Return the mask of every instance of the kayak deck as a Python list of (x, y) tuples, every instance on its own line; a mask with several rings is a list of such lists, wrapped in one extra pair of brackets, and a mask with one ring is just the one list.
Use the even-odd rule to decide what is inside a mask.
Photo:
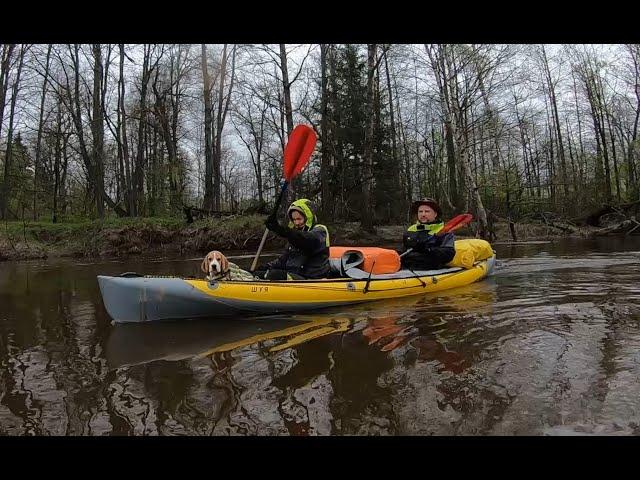
[(479, 280), (490, 274), (495, 264), (495, 256), (476, 264), (470, 269), (452, 268), (428, 271), (401, 271), (394, 274), (372, 275), (352, 268), (347, 272), (352, 278), (288, 281), (210, 281), (195, 279), (148, 277), (120, 277), (98, 276), (98, 281), (106, 309), (116, 323), (135, 322), (189, 318), (229, 316), (241, 313), (259, 314), (303, 311), (441, 291), (469, 284)]

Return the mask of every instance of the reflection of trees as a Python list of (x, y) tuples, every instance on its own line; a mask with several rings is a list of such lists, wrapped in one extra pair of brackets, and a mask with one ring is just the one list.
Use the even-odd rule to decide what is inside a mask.
[(530, 295), (518, 288), (496, 290), (496, 282), (486, 281), (451, 291), (335, 309), (320, 313), (258, 319), (236, 319), (226, 325), (220, 321), (166, 325), (111, 326), (100, 299), (93, 271), (39, 270), (39, 266), (7, 264), (1, 273), (0, 308), (0, 434), (149, 435), (503, 434), (576, 432), (633, 433), (640, 422), (640, 363), (636, 362), (638, 309), (633, 287), (628, 286), (626, 303), (614, 303), (621, 291), (600, 289), (592, 294), (593, 283), (610, 283), (611, 268), (600, 276), (572, 274), (574, 297), (566, 297), (559, 276), (547, 278), (546, 290)]
[(451, 349), (457, 338), (468, 330), (468, 324), (461, 315), (471, 311), (475, 316), (491, 307), (494, 298), (493, 291), (481, 284), (459, 288), (449, 295), (439, 294), (435, 299), (422, 297), (403, 299), (401, 304), (396, 301), (396, 310), (383, 315), (374, 313), (369, 315), (367, 327), (361, 332), (368, 340), (369, 344), (378, 346), (381, 351), (391, 351), (409, 342), (416, 351), (417, 360), (424, 361), (437, 360), (444, 369), (459, 373), (472, 363), (469, 359), (465, 359), (464, 354)]
[[(404, 299), (335, 312), (266, 319), (258, 331), (237, 323), (226, 331), (210, 327), (189, 329), (184, 323), (174, 332), (162, 327), (145, 332), (113, 328), (102, 307), (97, 287), (86, 287), (96, 280), (90, 270), (83, 274), (62, 268), (53, 274), (44, 270), (17, 268), (4, 279), (15, 286), (9, 319), (2, 323), (1, 347), (3, 366), (0, 409), (3, 433), (71, 434), (76, 435), (139, 434), (295, 434), (402, 433), (394, 418), (394, 383), (385, 383), (387, 374), (395, 368), (410, 370), (414, 362), (441, 355), (425, 343), (410, 343), (452, 324), (432, 321), (454, 311), (441, 297)], [(383, 337), (370, 345), (364, 331), (379, 322), (396, 323), (389, 318), (396, 318), (411, 342), (381, 351)], [(401, 348), (411, 347), (411, 352), (402, 362), (395, 354)], [(391, 317), (379, 313), (391, 309)], [(57, 274), (61, 277), (55, 281), (48, 276)], [(442, 343), (446, 332), (439, 332)]]
[[(474, 345), (474, 338), (477, 334), (470, 325), (480, 312), (490, 312), (494, 296), (491, 286), (477, 284), (443, 294), (405, 299), (391, 305), (386, 315), (372, 309), (366, 316), (366, 324), (361, 332), (367, 343), (377, 350), (387, 353), (391, 365), (380, 373), (377, 383), (385, 394), (369, 405), (368, 410), (386, 412), (381, 422), (370, 422), (366, 428), (360, 429), (360, 433), (425, 434), (451, 434), (454, 425), (463, 418), (465, 392), (467, 388), (464, 378), (473, 376), (473, 366), (482, 351), (481, 347)], [(458, 385), (452, 389), (453, 382)]]
[(65, 392), (58, 388), (55, 376), (55, 358), (47, 346), (47, 337), (43, 319), (50, 311), (57, 311), (60, 299), (52, 290), (40, 295), (28, 270), (20, 269), (17, 264), (9, 264), (3, 273), (3, 285), (0, 301), (3, 312), (3, 320), (0, 324), (2, 341), (1, 357), (2, 361), (1, 375), (3, 415), (0, 425), (8, 425), (7, 433), (18, 434), (65, 434), (67, 427), (67, 418), (64, 401)]
[(12, 415), (13, 424), (17, 425), (16, 418), (21, 420), (20, 433), (49, 435), (80, 434), (92, 434), (111, 431), (110, 421), (100, 421), (100, 415), (105, 414), (106, 404), (102, 391), (102, 383), (106, 373), (95, 322), (100, 322), (100, 309), (96, 307), (100, 297), (86, 295), (88, 282), (70, 271), (65, 274), (58, 269), (31, 264), (23, 265), (13, 264), (6, 274), (7, 283), (2, 290), (3, 297), (9, 297), (10, 301), (2, 303), (8, 318), (1, 323), (3, 343), (2, 358), (3, 365), (1, 402)]
[[(184, 359), (176, 362), (163, 362), (124, 368), (130, 375), (144, 367), (146, 372), (146, 395), (158, 399), (157, 410), (158, 433), (187, 433), (224, 435), (337, 434), (393, 434), (413, 431), (396, 412), (407, 399), (402, 379), (418, 378), (415, 371), (416, 363), (440, 362), (445, 368), (434, 368), (434, 378), (444, 371), (468, 366), (446, 357), (457, 330), (464, 330), (459, 321), (442, 320), (461, 313), (439, 296), (437, 301), (413, 299), (356, 309), (352, 312), (294, 316), (295, 320), (305, 322), (292, 327), (238, 339), (230, 338), (200, 353), (192, 342), (163, 353), (164, 358)], [(392, 317), (400, 321), (402, 330), (413, 333), (402, 356), (395, 355), (398, 350), (381, 351), (378, 344), (369, 345), (369, 338), (362, 333), (379, 322), (389, 323), (389, 316), (381, 316), (379, 312), (389, 308), (396, 312)], [(173, 391), (173, 403), (166, 402), (170, 392), (162, 390), (161, 385), (173, 385), (177, 379), (160, 381), (159, 376), (170, 367), (175, 370), (179, 364), (186, 371), (184, 386)], [(442, 393), (434, 393), (436, 411), (441, 405)], [(424, 395), (425, 385), (417, 383), (420, 388), (414, 395)], [(429, 391), (437, 392), (437, 381)], [(469, 308), (469, 301), (461, 309)]]
[[(215, 387), (225, 397), (212, 434), (242, 435), (329, 434), (331, 429), (327, 405), (332, 393), (332, 388), (324, 373), (329, 366), (329, 361), (322, 361), (317, 369), (313, 354), (307, 359), (308, 347), (347, 329), (350, 323), (340, 319), (326, 317), (262, 335), (248, 338), (245, 345), (237, 345), (232, 349), (217, 347), (211, 355), (211, 365), (214, 371)], [(312, 371), (304, 371), (310, 366)]]

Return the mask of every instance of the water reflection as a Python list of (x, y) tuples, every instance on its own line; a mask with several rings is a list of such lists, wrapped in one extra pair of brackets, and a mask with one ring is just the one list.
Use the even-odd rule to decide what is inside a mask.
[(97, 274), (119, 274), (122, 270), (192, 276), (195, 261), (111, 263), (31, 262), (0, 264), (0, 434), (7, 435), (432, 435), (562, 435), (577, 434), (638, 435), (640, 429), (640, 242), (627, 239), (612, 245), (597, 241), (497, 247), (500, 262), (493, 278), (455, 290), (334, 309), (312, 314), (113, 326), (103, 307), (95, 279)]
[(226, 352), (245, 346), (260, 343), (271, 352), (277, 351), (340, 330), (340, 321), (330, 317), (302, 323), (290, 318), (268, 317), (245, 319), (209, 319), (187, 320), (141, 324), (131, 324), (115, 325), (108, 338), (106, 346), (106, 356), (110, 368), (135, 365), (161, 360), (176, 361), (211, 355), (218, 352)]

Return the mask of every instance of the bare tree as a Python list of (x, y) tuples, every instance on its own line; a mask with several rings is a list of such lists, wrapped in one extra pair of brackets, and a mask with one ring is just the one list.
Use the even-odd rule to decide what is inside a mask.
[(371, 195), (373, 171), (373, 161), (375, 140), (374, 135), (375, 120), (374, 115), (374, 84), (377, 67), (376, 63), (377, 51), (377, 44), (369, 44), (367, 47), (367, 81), (366, 88), (367, 94), (365, 112), (366, 126), (364, 146), (364, 153), (362, 165), (361, 179), (362, 191), (361, 216), (361, 228), (366, 231), (374, 231), (375, 215), (375, 211), (371, 207)]
[(637, 155), (640, 150), (640, 146), (638, 143), (638, 128), (640, 117), (640, 44), (635, 44), (631, 45), (626, 45), (626, 49), (631, 62), (631, 68), (633, 73), (632, 80), (633, 91), (635, 95), (635, 105), (631, 133), (628, 145), (627, 161), (628, 183), (632, 198), (636, 198), (640, 196), (640, 187), (638, 184), (638, 180), (636, 162)]
[(255, 88), (245, 84), (239, 93), (234, 114), (234, 125), (240, 140), (246, 147), (250, 157), (255, 177), (259, 204), (262, 205), (265, 203), (263, 181), (263, 166), (265, 145), (267, 142), (266, 135), (266, 126), (268, 103), (263, 100), (265, 96)]
[(11, 63), (16, 44), (3, 44), (2, 47), (0, 62), (0, 135), (2, 132), (7, 91), (8, 91), (9, 81), (8, 82), (11, 67)]
[[(464, 198), (474, 201), (476, 216), (479, 222), (481, 236), (486, 238), (489, 234), (489, 228), (483, 202), (474, 177), (472, 173), (468, 151), (466, 115), (475, 95), (479, 89), (479, 84), (477, 76), (471, 79), (467, 77), (470, 73), (466, 70), (474, 61), (475, 50), (463, 50), (456, 46), (443, 45), (433, 46), (425, 45), (432, 69), (436, 78), (444, 121), (449, 161), (453, 160), (449, 167), (450, 183), (456, 175), (455, 162), (459, 162), (467, 194)], [(457, 191), (453, 191), (454, 199), (458, 195)]]
[(213, 178), (214, 208), (220, 211), (221, 182), (220, 169), (222, 154), (222, 135), (225, 123), (235, 79), (235, 66), (237, 46), (235, 44), (231, 50), (231, 62), (228, 87), (226, 81), (229, 58), (227, 53), (228, 45), (224, 43), (220, 70), (218, 92), (218, 98), (216, 119), (213, 131), (215, 136), (213, 160)]
[(569, 192), (567, 171), (564, 145), (561, 128), (561, 123), (558, 112), (556, 93), (556, 86), (557, 80), (553, 79), (545, 47), (541, 44), (539, 52), (543, 69), (545, 81), (546, 91), (549, 97), (555, 130), (557, 141), (561, 170), (561, 179), (565, 198), (568, 198)]
[(11, 188), (11, 172), (13, 144), (14, 120), (15, 110), (20, 89), (20, 79), (26, 51), (29, 47), (22, 44), (17, 59), (18, 64), (15, 78), (13, 83), (9, 117), (9, 122), (7, 140), (7, 146), (5, 151), (4, 164), (4, 174), (2, 186), (2, 190), (0, 193), (0, 214), (2, 219), (7, 219), (7, 209), (10, 198)]
[(203, 209), (212, 210), (214, 206), (213, 168), (212, 128), (211, 80), (208, 71), (207, 48), (205, 44), (202, 44), (202, 61), (204, 111), (204, 127), (205, 143), (204, 147), (205, 157), (205, 174), (204, 181), (205, 185), (204, 194)]
[[(130, 194), (131, 216), (137, 216), (139, 208), (138, 206), (139, 198), (143, 193), (145, 153), (149, 148), (148, 141), (149, 137), (147, 129), (149, 108), (147, 107), (149, 84), (153, 76), (158, 74), (159, 64), (163, 58), (165, 47), (147, 44), (143, 44), (143, 58), (142, 73), (139, 86), (138, 121), (136, 155), (131, 184)], [(155, 182), (151, 182), (151, 201), (155, 203)], [(157, 169), (159, 165), (156, 165), (150, 175), (154, 179), (159, 176)], [(157, 130), (154, 130), (154, 140), (157, 140)], [(157, 143), (153, 142), (154, 152)], [(155, 154), (154, 160), (158, 157)]]
[(33, 217), (34, 221), (37, 220), (37, 200), (39, 187), (38, 182), (38, 176), (40, 172), (41, 148), (42, 137), (45, 114), (45, 103), (47, 95), (48, 80), (52, 45), (48, 44), (47, 50), (42, 84), (37, 135), (36, 144), (34, 165), (33, 194)]

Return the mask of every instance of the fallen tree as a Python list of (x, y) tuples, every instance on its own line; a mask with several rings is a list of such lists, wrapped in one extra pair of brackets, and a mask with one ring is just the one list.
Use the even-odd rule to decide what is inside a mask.
[(640, 226), (640, 222), (638, 222), (635, 216), (633, 216), (620, 222), (597, 230), (593, 232), (593, 235), (598, 236), (623, 233), (626, 235), (629, 235), (635, 232)]
[(621, 214), (625, 216), (632, 215), (636, 215), (639, 213), (640, 205), (640, 199), (635, 201), (622, 204), (607, 204), (602, 206), (595, 211), (583, 216), (575, 218), (573, 222), (579, 225), (587, 225), (597, 227), (608, 226), (603, 224), (603, 217), (612, 214)]

